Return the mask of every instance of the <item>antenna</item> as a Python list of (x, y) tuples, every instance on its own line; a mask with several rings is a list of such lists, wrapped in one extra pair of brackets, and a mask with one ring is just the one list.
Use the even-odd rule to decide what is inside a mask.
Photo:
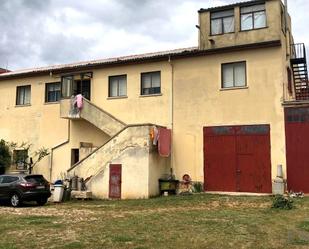
[(8, 58), (6, 61), (6, 66), (5, 69), (7, 73), (8, 71)]

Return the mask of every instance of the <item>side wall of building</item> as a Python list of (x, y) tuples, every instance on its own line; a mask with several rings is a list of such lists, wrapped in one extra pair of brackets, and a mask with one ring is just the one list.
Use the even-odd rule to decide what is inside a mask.
[[(271, 130), (271, 151), (272, 177), (276, 177), (276, 164), (286, 165), (285, 153), (285, 142), (283, 109), (281, 104), (283, 84), (282, 65), (282, 47), (266, 48), (213, 55), (204, 57), (174, 61), (174, 95), (173, 160), (173, 167), (177, 177), (181, 178), (183, 174), (188, 173), (194, 180), (203, 181), (204, 177), (203, 134), (203, 126), (237, 125), (270, 124)], [(247, 87), (236, 89), (221, 89), (221, 64), (246, 60), (247, 72)]]

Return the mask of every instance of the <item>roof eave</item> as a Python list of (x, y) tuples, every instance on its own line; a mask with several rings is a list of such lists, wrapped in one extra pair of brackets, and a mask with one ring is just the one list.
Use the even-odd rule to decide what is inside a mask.
[(240, 2), (232, 4), (222, 6), (212, 7), (206, 9), (200, 8), (202, 9), (198, 10), (198, 13), (211, 12), (227, 10), (233, 8), (237, 6), (241, 6), (239, 7), (245, 6), (259, 4), (265, 3), (265, 2), (269, 0), (252, 0), (250, 1)]

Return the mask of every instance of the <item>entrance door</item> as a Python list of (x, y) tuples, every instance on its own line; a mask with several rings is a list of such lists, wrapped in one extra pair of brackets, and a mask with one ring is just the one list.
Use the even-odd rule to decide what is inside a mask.
[(300, 108), (285, 108), (285, 120), (286, 142), (286, 148), (287, 170), (287, 180), (288, 190), (291, 190), (295, 192), (300, 192), (309, 193), (309, 161), (308, 157), (309, 145), (309, 107), (304, 107)]
[(109, 198), (121, 198), (121, 164), (110, 164), (110, 169), (109, 188)]
[(251, 126), (235, 126), (213, 127), (205, 127), (204, 130), (204, 186), (206, 191), (252, 192), (257, 193), (271, 193), (271, 173), (270, 150), (270, 130), (269, 125), (253, 125)]

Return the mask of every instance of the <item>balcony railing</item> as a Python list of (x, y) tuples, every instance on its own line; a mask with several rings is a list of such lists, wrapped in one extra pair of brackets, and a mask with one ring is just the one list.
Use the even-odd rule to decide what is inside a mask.
[(291, 47), (291, 60), (302, 60), (306, 59), (306, 53), (305, 44), (303, 43), (299, 43), (297, 44), (292, 44)]

